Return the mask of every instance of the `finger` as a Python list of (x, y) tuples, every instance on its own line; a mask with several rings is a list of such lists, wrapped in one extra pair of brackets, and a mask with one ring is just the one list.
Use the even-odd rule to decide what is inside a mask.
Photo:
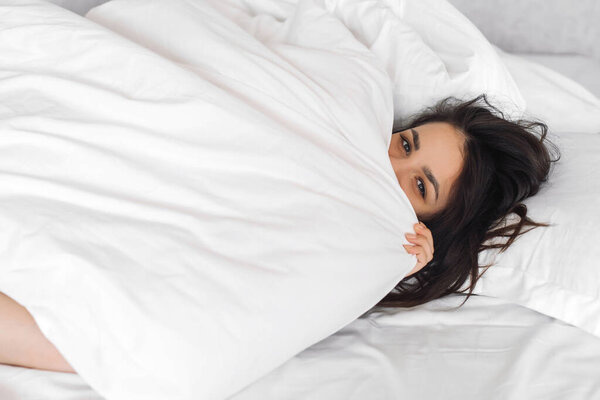
[(423, 256), (421, 254), (421, 260), (419, 260), (419, 256), (417, 256), (416, 252), (423, 253), (416, 247), (418, 246), (410, 245), (403, 245), (405, 249), (408, 253), (416, 256), (416, 262), (414, 266), (410, 272), (406, 276), (411, 275), (421, 270), (426, 264), (423, 260)]
[(426, 247), (430, 247), (428, 240), (424, 235), (406, 234), (406, 238), (410, 243), (421, 246)]
[(417, 246), (413, 245), (403, 245), (403, 246), (407, 252), (407, 253), (415, 255), (418, 251)]
[(406, 247), (410, 247), (410, 252), (408, 253), (415, 255), (417, 260), (417, 261), (411, 272), (411, 274), (416, 272), (418, 271), (427, 265), (430, 260), (428, 259), (427, 258), (426, 254), (420, 246), (416, 246), (404, 245), (406, 249)]
[(417, 223), (419, 224), (415, 224), (415, 232), (425, 235), (433, 241), (431, 230), (429, 230), (425, 224), (421, 223)]
[(429, 242), (431, 246), (432, 252), (434, 252), (433, 238), (431, 232), (422, 222), (418, 224), (415, 224), (415, 231), (417, 234), (421, 234), (427, 237)]
[(415, 229), (417, 237), (421, 237), (426, 238), (426, 240), (428, 244), (429, 249), (430, 249), (432, 254), (434, 253), (434, 249), (433, 238), (431, 233), (427, 228), (423, 228), (421, 225), (415, 224)]
[(407, 234), (406, 236), (406, 240), (407, 240), (411, 243), (417, 246), (419, 246), (426, 250), (424, 251), (433, 258), (433, 250), (431, 247), (431, 245), (425, 236), (421, 235), (417, 235)]
[(420, 246), (408, 245), (403, 245), (408, 254), (410, 254), (416, 256), (417, 260), (417, 264), (414, 266), (421, 266), (426, 264), (427, 262), (426, 258), (425, 253)]
[[(433, 255), (431, 251), (426, 247), (428, 246), (424, 246), (417, 244), (415, 244), (415, 250), (414, 255), (422, 253), (424, 256), (425, 261), (428, 262), (432, 260), (433, 259)], [(422, 240), (425, 241), (425, 239)]]
[(414, 272), (418, 272), (420, 270), (427, 264), (427, 259), (426, 261), (424, 252), (421, 251), (417, 254), (415, 254), (417, 261), (413, 269)]
[(417, 266), (420, 268), (424, 267), (430, 260), (427, 260), (424, 252), (419, 252), (421, 253), (416, 254), (417, 260), (418, 261)]
[(433, 250), (431, 245), (426, 237), (422, 235), (418, 235), (406, 234), (406, 237), (408, 241), (423, 248), (429, 260), (433, 259)]

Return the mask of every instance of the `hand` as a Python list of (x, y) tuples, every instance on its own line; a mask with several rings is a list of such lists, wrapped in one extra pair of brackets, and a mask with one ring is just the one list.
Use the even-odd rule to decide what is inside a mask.
[(408, 276), (417, 272), (433, 259), (434, 248), (432, 235), (430, 230), (421, 222), (414, 225), (414, 227), (416, 234), (405, 234), (406, 239), (413, 245), (403, 245), (406, 251), (410, 254), (416, 255), (418, 261), (414, 268), (406, 275)]

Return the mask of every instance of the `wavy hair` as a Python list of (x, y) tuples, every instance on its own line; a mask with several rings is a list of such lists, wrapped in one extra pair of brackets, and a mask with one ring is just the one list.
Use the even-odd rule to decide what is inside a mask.
[[(402, 129), (396, 129), (394, 133), (432, 122), (447, 122), (465, 135), (464, 158), (461, 172), (451, 190), (447, 206), (436, 214), (422, 219), (433, 235), (435, 252), (431, 261), (418, 272), (402, 279), (390, 293), (378, 302), (375, 306), (398, 307), (413, 307), (450, 294), (468, 292), (461, 307), (472, 294), (477, 281), (491, 265), (479, 266), (478, 255), (483, 250), (495, 248), (503, 252), (521, 235), (534, 228), (549, 225), (531, 220), (527, 215), (527, 208), (523, 201), (527, 198), (536, 194), (549, 175), (552, 163), (559, 160), (560, 154), (557, 147), (546, 138), (548, 127), (543, 122), (526, 120), (510, 120), (497, 108), (490, 104), (485, 94), (468, 101), (462, 101), (453, 97), (447, 98), (416, 115)], [(518, 221), (510, 223), (509, 216), (519, 216)], [(468, 279), (468, 288), (460, 290)]]

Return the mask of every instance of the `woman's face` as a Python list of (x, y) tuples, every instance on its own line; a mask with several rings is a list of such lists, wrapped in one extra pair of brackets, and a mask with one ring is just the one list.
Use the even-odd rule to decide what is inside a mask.
[(450, 124), (441, 122), (425, 124), (393, 134), (388, 152), (391, 162), (400, 186), (409, 199), (419, 219), (423, 218), (443, 209), (447, 202), (450, 191), (462, 168), (463, 160), (464, 135)]

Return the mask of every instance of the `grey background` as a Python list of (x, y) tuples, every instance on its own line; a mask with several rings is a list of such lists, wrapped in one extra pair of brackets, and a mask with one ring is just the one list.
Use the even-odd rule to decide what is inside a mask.
[(542, 53), (577, 54), (591, 56), (600, 62), (600, 0), (448, 0), (472, 21), (492, 43), (509, 52), (522, 53)]

